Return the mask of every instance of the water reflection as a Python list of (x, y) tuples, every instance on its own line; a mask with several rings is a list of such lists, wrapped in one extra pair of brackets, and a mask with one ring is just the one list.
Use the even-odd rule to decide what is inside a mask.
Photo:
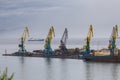
[(60, 68), (61, 72), (60, 71), (61, 77), (60, 75), (60, 80), (67, 80), (68, 75), (67, 77), (68, 74), (68, 66), (66, 60), (67, 59), (61, 59), (60, 62), (60, 66), (61, 64)]
[(44, 58), (37, 58), (19, 57), (1, 57), (0, 60), (0, 64), (6, 66), (6, 64), (9, 68), (10, 73), (11, 72), (15, 72), (15, 80), (120, 80), (120, 75), (119, 77), (120, 71), (120, 64), (118, 63), (102, 63), (88, 62), (84, 62), (79, 60), (63, 59)]
[(67, 80), (68, 76), (69, 78), (68, 73), (68, 68), (66, 60), (62, 59), (54, 59), (46, 58), (45, 61), (46, 62), (45, 65), (45, 70), (46, 68), (45, 73), (46, 79), (44, 80)]
[(24, 57), (19, 57), (21, 65), (22, 64), (24, 63)]
[(119, 77), (118, 77), (120, 73), (119, 72), (120, 67), (119, 69), (118, 65), (119, 67), (120, 65), (119, 63), (95, 63), (91, 62), (89, 63), (84, 63), (85, 65), (85, 74), (86, 80), (119, 80)]
[(24, 79), (26, 78), (25, 74), (26, 76), (25, 71), (26, 68), (25, 67), (26, 62), (25, 64), (25, 57), (20, 57), (18, 58), (20, 62), (20, 67), (21, 65), (19, 72), (21, 75), (19, 75), (21, 79), (25, 80)]
[(119, 75), (118, 70), (119, 70), (118, 67), (118, 63), (114, 64), (113, 63), (111, 71), (113, 78), (113, 80), (118, 80), (118, 73)]
[(50, 58), (45, 58), (46, 66), (45, 64), (46, 68), (46, 75), (45, 73), (46, 77), (46, 80), (53, 80), (53, 75), (54, 77), (52, 69), (51, 60)]
[(93, 75), (91, 68), (91, 64), (89, 63), (85, 63), (85, 70), (86, 68), (85, 73), (86, 77), (85, 75), (86, 79), (87, 80), (92, 80), (92, 73)]

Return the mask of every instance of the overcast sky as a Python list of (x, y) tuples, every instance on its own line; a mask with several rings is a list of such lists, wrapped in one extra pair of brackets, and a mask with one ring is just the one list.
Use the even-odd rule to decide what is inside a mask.
[(65, 27), (68, 28), (70, 38), (75, 37), (81, 38), (81, 37), (85, 38), (88, 32), (89, 26), (91, 24), (93, 25), (94, 33), (94, 37), (110, 37), (112, 31), (112, 27), (117, 24), (119, 27), (120, 29), (120, 0), (0, 0), (0, 36), (3, 37), (12, 37), (19, 38), (23, 32), (25, 26), (28, 26), (29, 28), (31, 37), (35, 37), (44, 38), (48, 33), (50, 27), (53, 26), (54, 26), (56, 35), (56, 37), (61, 38), (62, 35), (65, 28)]

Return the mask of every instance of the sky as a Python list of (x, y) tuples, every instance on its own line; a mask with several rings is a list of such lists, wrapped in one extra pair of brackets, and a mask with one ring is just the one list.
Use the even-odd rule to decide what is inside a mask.
[(94, 33), (94, 37), (98, 37), (109, 38), (112, 32), (112, 30), (113, 26), (117, 24), (120, 29), (120, 9), (119, 11), (120, 5), (120, 0), (0, 0), (0, 34), (1, 38), (17, 38), (21, 37), (25, 27), (28, 26), (29, 28), (30, 33), (30, 37), (45, 38), (47, 35), (50, 27), (53, 26), (54, 26), (55, 32), (57, 38), (61, 38), (65, 28), (69, 29), (68, 30), (69, 39), (70, 38), (85, 38), (87, 35), (89, 28), (90, 24), (94, 25), (93, 26)]

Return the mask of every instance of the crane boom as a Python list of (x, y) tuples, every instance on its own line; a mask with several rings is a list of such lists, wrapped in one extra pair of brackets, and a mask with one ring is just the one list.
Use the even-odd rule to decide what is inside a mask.
[(62, 37), (60, 41), (62, 46), (62, 44), (66, 45), (66, 42), (68, 38), (68, 31), (66, 27)]
[(50, 28), (50, 29), (46, 39), (45, 42), (44, 48), (48, 48), (46, 49), (51, 48), (51, 44), (53, 36), (55, 37), (55, 34), (53, 26)]
[(25, 43), (26, 41), (27, 35), (29, 38), (29, 31), (28, 27), (25, 27), (25, 29), (22, 35), (22, 37), (24, 41)]
[(93, 28), (91, 24), (89, 30), (89, 31), (85, 40), (87, 41), (87, 39), (90, 45), (90, 41), (93, 36)]
[(51, 49), (51, 44), (53, 36), (55, 37), (55, 33), (53, 25), (50, 29), (46, 39), (45, 42), (44, 49), (45, 47), (44, 51), (45, 55), (47, 55), (48, 56), (53, 54), (52, 47)]
[(67, 53), (68, 52), (66, 47), (66, 43), (68, 38), (68, 31), (66, 27), (65, 30), (60, 41), (60, 46), (59, 47), (62, 54)]
[(116, 24), (114, 28), (113, 26), (113, 29), (111, 39), (115, 39), (115, 41), (118, 36), (118, 26)]
[(28, 27), (25, 27), (25, 29), (21, 37), (21, 41), (19, 45), (19, 49), (20, 47), (19, 52), (25, 52), (27, 50), (25, 48), (26, 38), (29, 37), (29, 31)]
[(88, 55), (90, 52), (90, 43), (91, 39), (93, 36), (93, 28), (91, 24), (89, 30), (89, 31), (86, 38), (85, 37), (86, 45), (84, 45), (85, 52), (84, 52), (83, 56), (86, 55)]
[(109, 46), (108, 47), (112, 56), (114, 53), (114, 51), (116, 47), (116, 40), (118, 36), (118, 26), (116, 24), (115, 27), (113, 27), (112, 33), (109, 40)]

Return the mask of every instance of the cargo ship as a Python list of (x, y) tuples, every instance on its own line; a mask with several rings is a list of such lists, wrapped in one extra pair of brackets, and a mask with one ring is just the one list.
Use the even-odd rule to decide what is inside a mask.
[(110, 53), (109, 49), (102, 49), (98, 51), (93, 51), (89, 54), (81, 57), (84, 61), (93, 62), (120, 62), (120, 50), (117, 49), (116, 48), (114, 53)]
[(85, 62), (86, 61), (97, 62), (120, 62), (120, 56), (89, 56), (91, 55), (84, 57)]
[(100, 62), (120, 62), (120, 51), (116, 46), (116, 40), (118, 36), (118, 28), (116, 24), (115, 27), (113, 27), (112, 33), (109, 40), (109, 45), (107, 49), (96, 51), (98, 50), (90, 50), (90, 42), (92, 35), (93, 37), (92, 27), (91, 27), (88, 35), (86, 39), (86, 45), (84, 47), (84, 52), (83, 50), (81, 58), (85, 61)]

